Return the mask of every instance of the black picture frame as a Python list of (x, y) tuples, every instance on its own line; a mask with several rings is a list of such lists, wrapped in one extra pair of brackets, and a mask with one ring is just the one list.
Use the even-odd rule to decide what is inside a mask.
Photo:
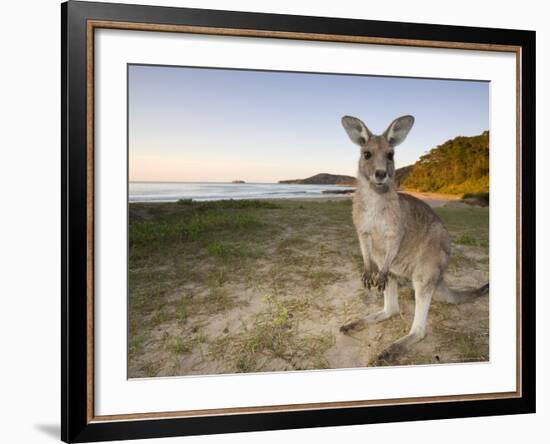
[[(66, 442), (82, 442), (300, 428), (529, 413), (535, 413), (535, 148), (535, 31), (529, 31), (299, 16), (69, 1), (61, 5), (62, 162), (61, 166), (62, 210), (61, 340), (62, 350), (61, 399), (61, 439)], [(509, 45), (520, 48), (521, 60), (519, 74), (521, 78), (520, 151), (521, 179), (518, 197), (521, 209), (520, 256), (521, 281), (518, 290), (521, 294), (521, 328), (519, 334), (521, 351), (520, 372), (521, 391), (520, 396), (485, 399), (328, 408), (290, 411), (263, 412), (108, 421), (97, 421), (90, 415), (89, 376), (93, 369), (88, 358), (90, 335), (94, 334), (87, 297), (89, 290), (89, 186), (88, 175), (90, 166), (87, 151), (90, 135), (88, 131), (87, 79), (90, 74), (87, 58), (88, 24), (89, 20), (250, 30), (270, 32), (397, 39), (441, 42), (443, 47), (454, 42), (489, 45)]]

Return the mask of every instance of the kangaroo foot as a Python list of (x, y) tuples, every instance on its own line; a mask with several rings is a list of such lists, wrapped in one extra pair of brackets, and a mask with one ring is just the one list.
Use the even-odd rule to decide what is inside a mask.
[(343, 325), (339, 328), (339, 331), (344, 334), (347, 334), (352, 331), (358, 331), (362, 330), (366, 327), (366, 323), (363, 318)]
[(421, 340), (424, 336), (417, 334), (411, 333), (396, 341), (380, 353), (378, 354), (377, 359), (377, 364), (383, 364), (395, 361), (403, 356), (411, 347), (413, 345)]
[(365, 328), (369, 324), (376, 323), (389, 318), (399, 313), (397, 312), (399, 311), (393, 312), (382, 310), (381, 311), (371, 314), (367, 316), (343, 325), (339, 328), (340, 332), (346, 334), (351, 331), (359, 331)]

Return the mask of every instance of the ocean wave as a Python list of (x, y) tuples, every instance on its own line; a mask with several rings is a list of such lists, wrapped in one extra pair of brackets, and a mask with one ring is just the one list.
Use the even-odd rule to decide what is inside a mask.
[(231, 199), (240, 200), (246, 199), (287, 198), (312, 197), (327, 197), (322, 191), (332, 189), (342, 189), (351, 188), (334, 185), (312, 185), (294, 184), (290, 185), (272, 184), (236, 184), (189, 183), (165, 184), (161, 183), (130, 183), (129, 192), (129, 202), (173, 202), (183, 199), (188, 199), (200, 201), (215, 200), (227, 200)]

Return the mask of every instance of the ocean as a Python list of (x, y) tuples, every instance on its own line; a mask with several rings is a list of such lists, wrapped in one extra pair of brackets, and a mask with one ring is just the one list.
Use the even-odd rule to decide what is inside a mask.
[(246, 183), (242, 184), (232, 183), (214, 183), (154, 182), (129, 182), (129, 202), (173, 202), (182, 199), (190, 199), (200, 201), (234, 199), (277, 199), (330, 197), (332, 194), (322, 194), (326, 190), (334, 190), (353, 189), (353, 187), (334, 185), (286, 184), (270, 183)]

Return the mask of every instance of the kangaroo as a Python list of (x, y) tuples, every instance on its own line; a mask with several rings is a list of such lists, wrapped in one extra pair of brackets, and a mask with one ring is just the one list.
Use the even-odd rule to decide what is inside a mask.
[(353, 220), (357, 233), (364, 264), (362, 279), (364, 288), (377, 290), (384, 293), (384, 309), (339, 327), (342, 333), (363, 329), (369, 324), (378, 322), (399, 314), (397, 277), (411, 279), (415, 295), (415, 308), (414, 319), (409, 333), (392, 344), (377, 356), (379, 361), (394, 360), (403, 354), (413, 345), (425, 337), (428, 312), (432, 298), (452, 304), (466, 302), (487, 294), (489, 289), (488, 283), (477, 289), (457, 291), (448, 288), (443, 278), (448, 265), (451, 247), (449, 235), (442, 221), (426, 203), (410, 195), (398, 193), (395, 179), (394, 148), (405, 140), (414, 123), (414, 116), (407, 115), (395, 119), (382, 135), (374, 135), (360, 119), (349, 116), (342, 117), (342, 124), (352, 142), (360, 146), (360, 151), (356, 191), (353, 198)]

